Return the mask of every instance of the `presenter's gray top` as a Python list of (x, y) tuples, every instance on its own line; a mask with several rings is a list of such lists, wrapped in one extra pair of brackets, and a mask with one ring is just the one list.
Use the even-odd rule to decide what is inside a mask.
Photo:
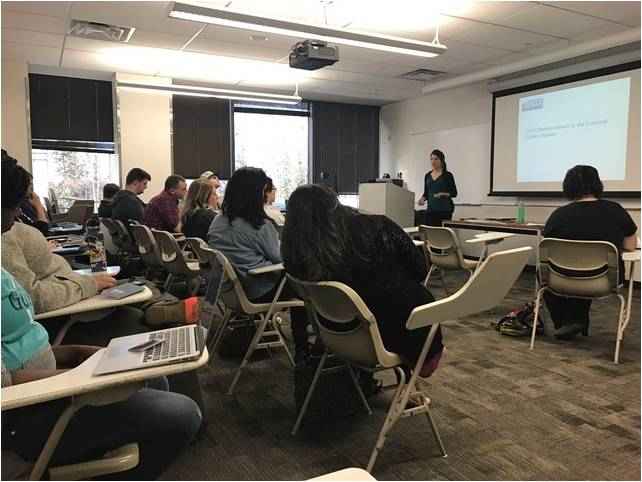
[(282, 262), (278, 234), (273, 223), (267, 220), (258, 229), (243, 219), (237, 217), (230, 224), (228, 216), (220, 214), (213, 221), (208, 232), (208, 244), (214, 249), (221, 251), (228, 259), (234, 267), (249, 299), (256, 299), (267, 293), (278, 283), (280, 274), (276, 273), (268, 273), (260, 275), (249, 275), (248, 271), (261, 267)]
[[(427, 202), (427, 210), (435, 212), (450, 212), (454, 211), (454, 205), (452, 199), (457, 196), (457, 189), (453, 175), (450, 171), (445, 171), (437, 178), (433, 180), (431, 175), (432, 171), (426, 173), (424, 184), (424, 196)], [(435, 197), (435, 194), (445, 192), (449, 193), (450, 197)]]

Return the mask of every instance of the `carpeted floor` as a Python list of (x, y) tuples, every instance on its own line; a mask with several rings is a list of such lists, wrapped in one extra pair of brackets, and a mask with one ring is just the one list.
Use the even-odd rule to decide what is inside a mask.
[[(539, 337), (533, 352), (528, 351), (528, 339), (503, 337), (488, 326), (490, 322), (532, 298), (533, 275), (526, 273), (500, 306), (490, 312), (449, 324), (444, 330), (448, 352), (428, 388), (448, 457), (441, 458), (424, 416), (400, 420), (380, 455), (372, 475), (381, 480), (640, 480), (640, 296), (636, 289), (632, 319), (624, 341), (620, 365), (613, 365), (617, 302), (603, 301), (593, 304), (591, 337), (581, 337), (572, 342), (555, 341), (549, 337)], [(304, 427), (296, 438), (289, 434), (295, 418), (292, 371), (284, 354), (277, 353), (248, 365), (232, 397), (225, 394), (237, 364), (214, 357), (201, 375), (209, 423), (206, 433), (188, 449), (164, 475), (164, 480), (280, 480), (305, 479), (350, 466), (365, 467), (392, 396), (387, 390), (369, 400), (375, 414), (360, 413)], [(449, 275), (449, 285), (457, 285), (457, 276)], [(435, 296), (444, 296), (439, 287), (433, 288)]]

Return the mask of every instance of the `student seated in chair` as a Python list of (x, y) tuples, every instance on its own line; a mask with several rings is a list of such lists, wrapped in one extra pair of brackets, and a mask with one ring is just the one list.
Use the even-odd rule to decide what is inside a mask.
[[(288, 213), (282, 236), (282, 253), (287, 272), (304, 281), (338, 281), (346, 284), (357, 292), (377, 319), (383, 343), (390, 351), (399, 353), (410, 367), (415, 365), (428, 335), (428, 329), (406, 330), (405, 324), (411, 312), (415, 307), (433, 302), (435, 297), (421, 284), (427, 275), (425, 262), (409, 236), (395, 223), (385, 216), (361, 214), (357, 210), (341, 205), (335, 193), (329, 188), (318, 185), (305, 185), (296, 189), (289, 198)], [(420, 375), (424, 377), (430, 376), (437, 367), (443, 350), (441, 331), (438, 331)]]
[[(222, 207), (222, 213), (215, 218), (208, 233), (208, 245), (214, 249), (221, 251), (235, 268), (245, 291), (250, 301), (258, 303), (270, 303), (274, 298), (282, 273), (269, 273), (255, 276), (248, 274), (250, 270), (282, 262), (278, 235), (275, 227), (266, 214), (264, 208), (264, 196), (268, 178), (262, 169), (246, 167), (235, 171), (227, 185)], [(295, 344), (295, 360), (302, 360), (307, 348), (306, 317), (305, 308), (292, 308), (292, 326)], [(281, 295), (282, 300), (296, 298), (296, 293), (286, 284)]]
[(127, 173), (125, 189), (119, 191), (113, 198), (111, 209), (111, 218), (122, 221), (125, 226), (128, 226), (130, 219), (142, 224), (144, 216), (145, 204), (139, 197), (146, 190), (151, 179), (149, 173), (139, 168), (133, 168)]
[(110, 183), (103, 185), (103, 198), (100, 203), (98, 209), (98, 218), (112, 218), (112, 209), (114, 196), (120, 191), (120, 187), (117, 184)]
[(182, 176), (172, 175), (166, 179), (163, 191), (152, 198), (146, 207), (143, 222), (146, 225), (151, 229), (166, 231), (171, 232), (180, 232), (179, 205), (179, 201), (184, 198), (187, 190), (187, 185), (185, 180)]
[[(636, 225), (627, 211), (618, 203), (601, 198), (603, 191), (603, 185), (598, 172), (594, 167), (586, 165), (577, 165), (568, 171), (563, 182), (563, 190), (570, 203), (555, 210), (548, 219), (543, 232), (544, 237), (574, 240), (599, 241), (607, 241), (615, 245), (619, 250), (633, 251), (636, 246)], [(559, 297), (549, 292), (545, 292), (544, 297), (556, 330), (554, 335), (560, 339), (571, 339), (588, 327), (591, 300), (564, 298)], [(622, 261), (620, 261), (620, 275), (622, 280), (624, 271)]]
[[(53, 465), (62, 465), (94, 458), (128, 443), (138, 443), (140, 450), (140, 463), (135, 469), (118, 475), (126, 480), (157, 478), (179, 452), (188, 445), (200, 427), (202, 418), (197, 405), (185, 396), (167, 392), (167, 381), (162, 379), (155, 383), (161, 390), (143, 389), (125, 401), (102, 407), (86, 407), (77, 413), (65, 431), (52, 459)], [(2, 268), (2, 386), (23, 383), (56, 375), (62, 370), (76, 367), (94, 353), (99, 347), (72, 345), (51, 347), (44, 327), (34, 320), (34, 309), (30, 295), (12, 274)], [(3, 449), (9, 448), (26, 460), (32, 461), (37, 458), (53, 426), (68, 402), (64, 400), (57, 400), (2, 413)], [(2, 159), (2, 232), (3, 238), (13, 230), (18, 207), (27, 194), (32, 176), (12, 159)], [(59, 290), (60, 294), (73, 292), (75, 297), (80, 295), (82, 279), (67, 279), (68, 286)], [(86, 282), (92, 292), (108, 282), (86, 277)], [(46, 241), (35, 229), (24, 226), (39, 236), (46, 248)], [(8, 251), (3, 249), (3, 265)]]
[(217, 213), (218, 199), (217, 192), (209, 182), (199, 179), (192, 182), (188, 190), (181, 214), (182, 231), (186, 237), (196, 237), (207, 241), (207, 234), (210, 226)]
[[(32, 179), (31, 174), (18, 164), (14, 158), (6, 157), (2, 159), (2, 217), (12, 221), (2, 233), (2, 267), (14, 277), (26, 291), (32, 300), (36, 314), (54, 310), (68, 306), (95, 295), (104, 289), (115, 286), (116, 280), (108, 274), (98, 273), (91, 276), (74, 273), (66, 260), (62, 257), (52, 253), (48, 242), (38, 230), (22, 223), (13, 223), (18, 213), (18, 207), (24, 200), (28, 194)], [(137, 333), (147, 330), (139, 321), (142, 316), (140, 310), (124, 307), (110, 313), (110, 323), (93, 323), (92, 329), (76, 329), (77, 325), (73, 327), (68, 336), (79, 336), (78, 341), (104, 344), (112, 337)], [(64, 323), (65, 319), (57, 318), (46, 323), (53, 336)]]
[(285, 223), (285, 217), (278, 208), (273, 205), (276, 199), (276, 194), (277, 190), (273, 183), (272, 179), (268, 177), (268, 185), (266, 186), (265, 199), (265, 204), (264, 208), (266, 213), (273, 222), (278, 226), (283, 226)]

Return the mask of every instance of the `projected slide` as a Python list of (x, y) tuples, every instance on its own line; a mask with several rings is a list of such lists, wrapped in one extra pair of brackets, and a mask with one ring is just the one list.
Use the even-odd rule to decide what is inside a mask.
[(622, 78), (520, 98), (519, 102), (517, 162), (517, 182), (534, 182), (561, 181), (568, 169), (577, 164), (589, 164), (597, 168), (603, 180), (625, 180), (629, 114), (630, 78)]

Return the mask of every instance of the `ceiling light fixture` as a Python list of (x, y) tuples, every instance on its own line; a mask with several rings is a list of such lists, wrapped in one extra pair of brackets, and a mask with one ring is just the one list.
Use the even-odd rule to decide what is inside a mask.
[(445, 52), (448, 48), (436, 39), (432, 42), (426, 42), (378, 34), (365, 33), (324, 26), (291, 22), (290, 21), (261, 17), (225, 10), (209, 8), (175, 2), (169, 13), (169, 17), (235, 28), (297, 37), (303, 40), (309, 38), (322, 40), (338, 44), (430, 58)]
[(173, 84), (169, 85), (153, 85), (130, 82), (117, 82), (117, 87), (120, 88), (161, 92), (183, 95), (202, 97), (210, 97), (237, 100), (245, 100), (294, 105), (302, 101), (302, 98), (298, 95), (288, 95), (236, 90), (214, 88), (195, 86), (177, 85)]

